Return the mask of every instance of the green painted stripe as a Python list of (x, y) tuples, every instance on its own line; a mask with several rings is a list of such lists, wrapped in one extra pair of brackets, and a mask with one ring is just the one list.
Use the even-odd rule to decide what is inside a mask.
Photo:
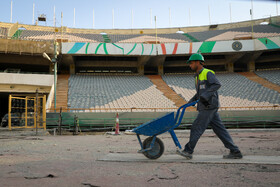
[(208, 42), (203, 42), (198, 51), (196, 52), (207, 53), (211, 53), (216, 42), (217, 41), (206, 41)]
[(127, 54), (128, 55), (134, 50), (137, 44), (136, 42), (133, 47)]
[(268, 49), (275, 49), (280, 48), (278, 45), (271, 40), (267, 38), (259, 38), (258, 40), (263, 43), (266, 47)]
[(113, 43), (111, 44), (115, 46), (118, 48), (123, 50), (123, 48)]
[(106, 54), (108, 55), (107, 46), (106, 48), (106, 43), (104, 43), (103, 46), (105, 53)]
[(98, 50), (103, 43), (100, 43), (97, 47), (95, 51), (95, 54), (97, 54)]
[(90, 43), (89, 43), (86, 45), (85, 54), (88, 54), (88, 47)]
[(151, 55), (154, 47), (153, 43), (152, 45), (152, 48), (150, 54)]
[(144, 50), (144, 46), (141, 42), (142, 48), (141, 56), (142, 54), (143, 56)]
[(124, 55), (124, 48), (121, 47), (113, 43), (111, 44), (118, 48), (122, 50), (122, 51)]
[(74, 54), (80, 50), (85, 44), (86, 43), (75, 43), (72, 48), (68, 51), (68, 54)]

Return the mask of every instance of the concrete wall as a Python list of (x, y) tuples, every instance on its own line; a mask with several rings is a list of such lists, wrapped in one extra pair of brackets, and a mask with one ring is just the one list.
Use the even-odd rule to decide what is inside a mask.
[(2, 39), (0, 39), (0, 52), (3, 53), (8, 53), (27, 54), (25, 53), (32, 54), (41, 54), (44, 52), (48, 53), (49, 54), (53, 54), (54, 52), (54, 47), (53, 42), (47, 41), (36, 41), (20, 40)]
[(0, 92), (17, 93), (35, 93), (38, 88), (39, 93), (43, 93), (48, 94), (47, 102), (46, 105), (46, 109), (49, 109), (51, 106), (51, 102), (53, 98), (54, 92), (53, 94), (54, 87), (53, 89), (54, 77), (53, 75), (33, 74), (25, 74), (5, 73), (0, 73)]
[[(34, 74), (25, 74), (7, 73), (0, 73), (0, 84), (6, 84), (13, 85), (11, 84), (22, 85), (27, 85), (44, 86), (51, 87), (53, 84), (54, 80), (54, 76), (52, 75)], [(1, 91), (1, 87), (0, 89)]]
[(220, 41), (210, 41), (187, 43), (171, 43), (153, 44), (131, 43), (114, 43), (116, 44), (108, 43), (62, 43), (62, 54), (83, 55), (81, 54), (90, 55), (108, 55), (139, 56), (146, 55), (150, 56), (165, 55), (179, 55), (190, 54), (195, 53), (199, 51), (202, 53), (227, 53), (231, 52), (235, 53), (265, 50), (280, 49), (280, 37), (270, 37), (268, 38), (262, 38), (250, 40), (244, 40), (236, 41), (238, 40)]

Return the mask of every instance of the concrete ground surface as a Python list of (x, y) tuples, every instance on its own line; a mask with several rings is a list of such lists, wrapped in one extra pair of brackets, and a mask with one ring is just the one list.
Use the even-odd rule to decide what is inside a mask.
[[(229, 130), (235, 142), (240, 148), (245, 157), (249, 157), (276, 158), (275, 163), (273, 160), (269, 163), (262, 162), (258, 163), (230, 163), (188, 162), (182, 157), (175, 155), (176, 148), (170, 135), (166, 134), (158, 136), (163, 142), (165, 146), (165, 150), (164, 154), (160, 159), (163, 161), (154, 161), (146, 159), (143, 155), (136, 153), (140, 148), (136, 135), (106, 135), (101, 133), (96, 135), (84, 134), (76, 136), (69, 135), (59, 136), (54, 136), (41, 130), (36, 137), (34, 131), (7, 130), (2, 128), (0, 131), (0, 186), (38, 186), (42, 187), (47, 186), (128, 186), (237, 186), (275, 186), (280, 186), (280, 166), (278, 158), (280, 157), (280, 129)], [(202, 158), (207, 155), (216, 159), (229, 152), (223, 146), (221, 142), (211, 130), (207, 130), (198, 143), (194, 155), (194, 160)], [(175, 131), (182, 145), (187, 142), (189, 135), (189, 131)], [(114, 155), (122, 155), (128, 161), (107, 161), (103, 158)], [(135, 162), (133, 160), (133, 155), (136, 155)], [(145, 136), (141, 136), (144, 140)], [(164, 161), (168, 157), (168, 161)]]

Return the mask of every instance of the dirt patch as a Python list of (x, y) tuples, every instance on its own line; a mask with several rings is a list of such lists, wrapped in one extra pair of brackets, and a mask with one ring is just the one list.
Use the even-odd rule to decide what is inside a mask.
[[(31, 133), (25, 132), (17, 132), (13, 133), (0, 131), (0, 182), (1, 186), (38, 186), (38, 181), (40, 181), (40, 186), (151, 186), (185, 186), (188, 184), (195, 186), (280, 186), (280, 165), (250, 164), (204, 164), (182, 163), (130, 162), (101, 162), (97, 160), (110, 153), (136, 153), (140, 148), (136, 135), (106, 135), (103, 133), (86, 134), (75, 136), (70, 134), (65, 136), (57, 136), (45, 135), (35, 136)], [(280, 156), (279, 138), (280, 134), (280, 130), (237, 131), (229, 131), (234, 141), (240, 148), (244, 155)], [(206, 131), (199, 141), (195, 150), (194, 155), (222, 155), (228, 152), (220, 141), (212, 131)], [(173, 141), (169, 134), (163, 134), (158, 137), (163, 141), (165, 148), (164, 154), (175, 154), (176, 149)], [(177, 133), (178, 139), (183, 147), (188, 140), (189, 136), (189, 131), (182, 131)], [(147, 137), (141, 136), (142, 140)]]

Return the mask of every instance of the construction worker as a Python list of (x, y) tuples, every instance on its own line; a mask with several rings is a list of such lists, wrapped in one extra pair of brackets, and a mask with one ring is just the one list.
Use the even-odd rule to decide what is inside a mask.
[(192, 159), (192, 155), (194, 151), (196, 145), (199, 139), (209, 125), (211, 125), (214, 132), (219, 138), (223, 142), (224, 146), (230, 150), (230, 152), (228, 155), (224, 155), (223, 158), (228, 159), (241, 159), (242, 155), (238, 147), (234, 143), (230, 135), (223, 124), (218, 113), (219, 102), (217, 90), (222, 86), (215, 76), (214, 71), (207, 69), (203, 67), (204, 63), (204, 57), (200, 53), (192, 54), (187, 63), (194, 72), (196, 72), (195, 79), (196, 91), (198, 92), (190, 99), (189, 103), (198, 100), (200, 101), (197, 104), (198, 115), (193, 123), (191, 128), (189, 142), (185, 146), (184, 150), (177, 150), (177, 154), (178, 154), (188, 159)]

